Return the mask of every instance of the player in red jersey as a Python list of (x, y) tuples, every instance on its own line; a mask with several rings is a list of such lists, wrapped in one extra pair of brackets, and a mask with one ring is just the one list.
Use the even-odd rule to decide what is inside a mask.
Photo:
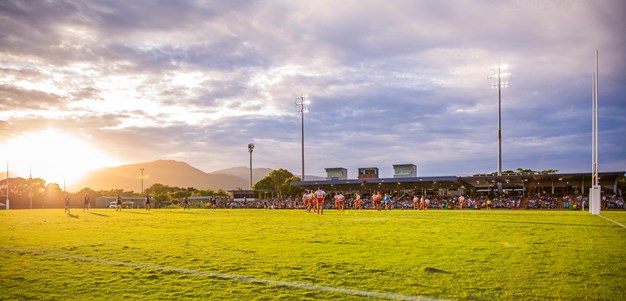
[(357, 210), (362, 210), (362, 206), (363, 202), (359, 193), (356, 193), (356, 195), (354, 203), (354, 209)]
[(318, 213), (319, 214), (323, 214), (324, 199), (326, 195), (326, 192), (320, 189), (322, 188), (318, 187), (318, 190), (315, 191), (316, 203), (316, 210)]
[(376, 193), (372, 194), (373, 209), (376, 210), (380, 211), (380, 193)]

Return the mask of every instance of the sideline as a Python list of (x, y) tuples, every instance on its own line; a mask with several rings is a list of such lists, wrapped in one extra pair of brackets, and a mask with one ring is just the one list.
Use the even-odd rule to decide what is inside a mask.
[(618, 225), (621, 226), (621, 227), (626, 229), (626, 225), (624, 225), (614, 220), (607, 217), (600, 215), (596, 215), (599, 216)]
[(382, 293), (351, 289), (317, 285), (304, 283), (285, 281), (266, 279), (230, 274), (203, 271), (148, 264), (136, 263), (73, 255), (24, 249), (10, 248), (0, 246), (0, 250), (4, 251), (56, 257), (114, 265), (157, 270), (170, 271), (185, 274), (189, 274), (205, 276), (227, 280), (231, 280), (252, 283), (259, 283), (269, 285), (273, 285), (336, 293), (393, 300), (428, 301), (445, 301), (441, 299), (417, 296), (410, 296), (387, 293)]

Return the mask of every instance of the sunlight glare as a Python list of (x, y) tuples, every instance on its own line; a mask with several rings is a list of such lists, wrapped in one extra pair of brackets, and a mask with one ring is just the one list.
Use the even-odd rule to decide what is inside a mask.
[(24, 133), (18, 137), (5, 142), (2, 148), (12, 174), (27, 178), (31, 169), (33, 178), (42, 178), (49, 183), (57, 183), (63, 188), (64, 181), (67, 187), (80, 180), (88, 171), (103, 167), (116, 165), (116, 161), (100, 150), (95, 145), (90, 143), (89, 138), (79, 139), (72, 135), (60, 132), (54, 129), (50, 129), (42, 131)]

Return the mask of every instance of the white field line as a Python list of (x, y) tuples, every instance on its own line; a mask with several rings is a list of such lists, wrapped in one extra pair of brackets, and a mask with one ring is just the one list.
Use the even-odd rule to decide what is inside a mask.
[(621, 227), (626, 229), (626, 226), (614, 220), (604, 216), (600, 215), (597, 216), (599, 216), (618, 225), (621, 226)]
[(64, 258), (113, 265), (175, 272), (177, 273), (198, 275), (221, 279), (253, 283), (259, 283), (267, 285), (272, 285), (305, 289), (336, 293), (393, 300), (431, 301), (445, 301), (440, 299), (418, 296), (410, 296), (387, 293), (372, 292), (360, 290), (317, 285), (304, 283), (285, 281), (266, 279), (230, 274), (195, 270), (148, 264), (119, 261), (90, 257), (33, 250), (3, 247), (0, 246), (0, 250), (5, 251)]

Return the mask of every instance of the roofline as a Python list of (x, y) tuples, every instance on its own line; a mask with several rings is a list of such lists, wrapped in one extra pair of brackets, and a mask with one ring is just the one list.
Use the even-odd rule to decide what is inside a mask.
[[(591, 177), (591, 173), (552, 173), (550, 174), (530, 174), (508, 175), (496, 176), (498, 175), (472, 176), (440, 176), (418, 177), (384, 178), (345, 179), (341, 180), (324, 179), (311, 181), (296, 181), (292, 182), (292, 186), (336, 185), (373, 184), (384, 183), (402, 183), (425, 182), (429, 182), (444, 181), (469, 183), (468, 180), (472, 180), (481, 179), (486, 180), (522, 178), (529, 178), (538, 177), (542, 178), (561, 177)], [(603, 176), (615, 176), (617, 180), (621, 177), (626, 177), (626, 171), (614, 171), (612, 172), (599, 172), (600, 179)]]

